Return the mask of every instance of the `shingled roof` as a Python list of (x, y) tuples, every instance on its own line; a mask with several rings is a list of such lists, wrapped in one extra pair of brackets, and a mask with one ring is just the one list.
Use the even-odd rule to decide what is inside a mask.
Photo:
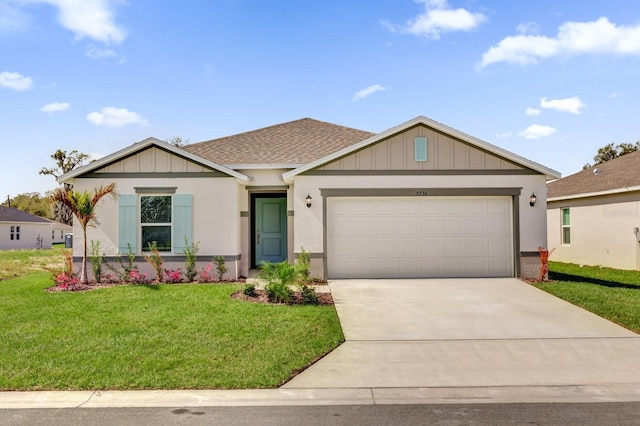
[(37, 216), (31, 214), (11, 207), (0, 206), (0, 222), (11, 222), (34, 223), (53, 223), (50, 220)]
[(636, 151), (598, 165), (550, 183), (548, 185), (548, 195), (548, 199), (576, 196), (607, 191), (623, 190), (634, 187), (640, 187), (640, 151)]
[(296, 120), (222, 138), (191, 144), (183, 147), (184, 150), (210, 161), (227, 166), (250, 165), (289, 165), (294, 166), (309, 163), (341, 149), (371, 137), (374, 133), (364, 131), (307, 118)]

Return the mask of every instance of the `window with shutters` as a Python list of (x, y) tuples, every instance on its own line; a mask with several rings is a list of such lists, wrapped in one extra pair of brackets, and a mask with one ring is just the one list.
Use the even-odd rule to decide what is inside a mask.
[(158, 251), (170, 252), (172, 249), (172, 195), (145, 195), (140, 197), (140, 213), (141, 235), (141, 251), (149, 251), (151, 244), (155, 243)]
[(137, 194), (120, 194), (118, 198), (119, 206), (119, 220), (118, 247), (119, 253), (140, 253), (149, 251), (149, 244), (155, 243), (159, 251), (177, 254), (184, 254), (185, 245), (192, 243), (192, 194), (175, 194), (175, 188), (136, 188)]

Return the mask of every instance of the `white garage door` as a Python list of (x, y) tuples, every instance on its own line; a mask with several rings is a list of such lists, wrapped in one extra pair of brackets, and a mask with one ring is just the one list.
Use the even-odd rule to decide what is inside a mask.
[(401, 278), (438, 277), (505, 277), (514, 275), (513, 261), (512, 208), (511, 197), (361, 197), (353, 198), (329, 197), (327, 203), (327, 248), (328, 274), (330, 278)]

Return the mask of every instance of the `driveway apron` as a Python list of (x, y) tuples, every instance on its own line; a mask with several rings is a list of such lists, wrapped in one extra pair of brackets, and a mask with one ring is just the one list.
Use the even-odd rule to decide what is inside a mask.
[(631, 385), (640, 383), (640, 336), (630, 331), (513, 278), (494, 279), (341, 280), (329, 282), (346, 339), (345, 343), (287, 383), (282, 388), (407, 388), (458, 387)]

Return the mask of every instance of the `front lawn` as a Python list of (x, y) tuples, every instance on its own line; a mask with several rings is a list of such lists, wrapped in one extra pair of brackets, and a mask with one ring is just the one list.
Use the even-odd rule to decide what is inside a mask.
[(552, 282), (542, 283), (534, 283), (535, 286), (556, 296), (614, 322), (637, 333), (640, 333), (640, 272), (588, 266), (579, 267), (579, 265), (556, 262), (549, 262), (550, 268), (549, 277)]
[(53, 284), (51, 274), (46, 272), (31, 272), (18, 278), (0, 280), (0, 390), (159, 389), (214, 389), (273, 388), (285, 382), (296, 372), (339, 345), (344, 339), (334, 306), (276, 306), (250, 303), (229, 298), (240, 286), (235, 284), (190, 284), (143, 286), (126, 285), (81, 292), (48, 293), (44, 290)]

